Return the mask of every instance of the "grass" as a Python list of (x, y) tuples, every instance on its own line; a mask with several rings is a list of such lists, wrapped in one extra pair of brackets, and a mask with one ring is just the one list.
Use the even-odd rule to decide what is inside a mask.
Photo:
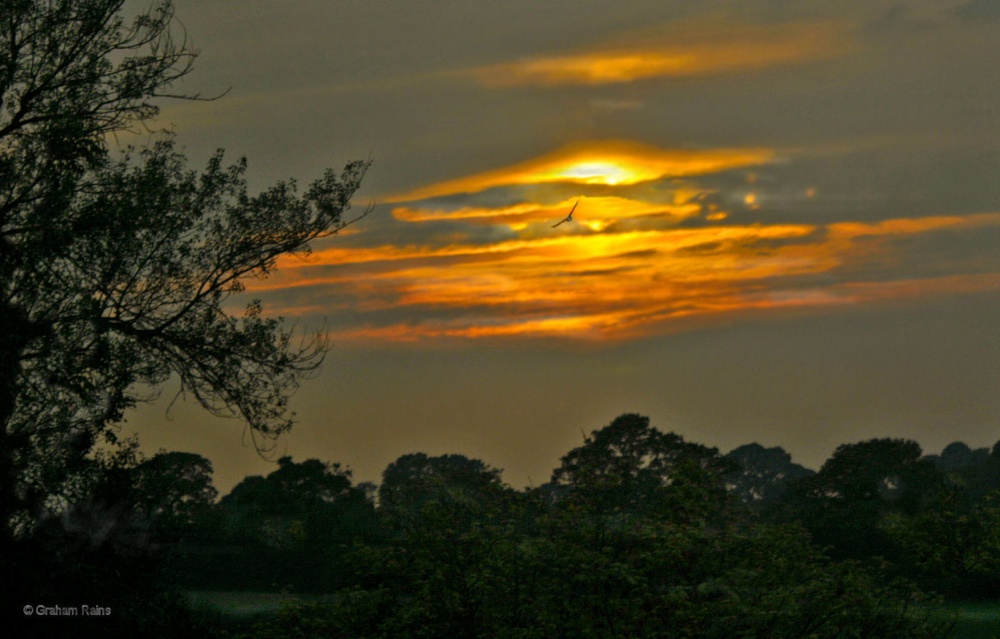
[[(278, 592), (200, 591), (188, 591), (185, 593), (192, 609), (209, 611), (229, 616), (242, 618), (277, 613), (286, 602), (316, 602), (326, 600), (330, 596), (293, 594)], [(943, 604), (944, 614), (953, 614), (957, 619), (954, 630), (949, 639), (1000, 639), (1000, 601), (951, 601)]]
[(277, 592), (204, 591), (203, 591), (187, 591), (185, 594), (192, 609), (199, 610), (208, 610), (234, 616), (245, 617), (256, 615), (277, 613), (286, 602), (313, 602), (322, 601), (325, 597), (317, 595), (300, 595)]
[(944, 603), (943, 607), (947, 612), (954, 613), (957, 617), (956, 625), (950, 639), (1000, 639), (1000, 601), (952, 601)]

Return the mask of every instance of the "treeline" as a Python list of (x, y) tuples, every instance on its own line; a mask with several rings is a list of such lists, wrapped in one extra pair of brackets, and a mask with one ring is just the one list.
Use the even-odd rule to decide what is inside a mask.
[(461, 455), (407, 454), (386, 467), (380, 486), (353, 483), (349, 469), (312, 459), (297, 463), (283, 457), (270, 475), (248, 477), (217, 502), (208, 460), (187, 453), (163, 453), (147, 460), (108, 458), (107, 492), (51, 524), (64, 537), (94, 532), (74, 518), (104, 513), (107, 533), (100, 543), (111, 555), (147, 563), (145, 589), (156, 583), (159, 593), (212, 589), (333, 594), (321, 603), (292, 605), (279, 615), (244, 623), (217, 620), (231, 636), (444, 637), (938, 637), (948, 634), (923, 592), (955, 597), (1000, 597), (1000, 443), (990, 451), (955, 442), (938, 455), (924, 456), (915, 441), (878, 439), (840, 446), (816, 473), (797, 465), (783, 449), (748, 444), (726, 454), (651, 427), (646, 417), (626, 413), (564, 456), (547, 484), (519, 491), (503, 483), (500, 470)]

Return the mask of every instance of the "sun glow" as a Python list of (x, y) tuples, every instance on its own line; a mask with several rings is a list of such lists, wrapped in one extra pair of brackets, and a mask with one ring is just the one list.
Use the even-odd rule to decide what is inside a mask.
[[(862, 221), (781, 223), (767, 218), (773, 185), (757, 175), (776, 155), (770, 148), (668, 149), (619, 139), (574, 143), (520, 163), (429, 185), (390, 198), (393, 230), (382, 243), (364, 243), (358, 235), (320, 249), (306, 259), (283, 258), (275, 276), (255, 287), (285, 299), (288, 314), (338, 304), (355, 320), (343, 335), (380, 340), (560, 336), (578, 339), (626, 339), (674, 329), (681, 324), (695, 326), (713, 316), (797, 308), (815, 308), (991, 289), (1000, 286), (1000, 273), (928, 271), (922, 278), (909, 279), (893, 265), (913, 258), (906, 253), (922, 234), (977, 232), (986, 227), (1000, 227), (1000, 212)], [(710, 182), (701, 176), (735, 170), (745, 175), (742, 185), (729, 178)], [(754, 222), (736, 221), (746, 209), (761, 211)]]
[(588, 184), (605, 184), (609, 185), (630, 184), (655, 177), (654, 173), (651, 177), (650, 172), (644, 172), (612, 162), (602, 161), (585, 161), (567, 167), (559, 172), (556, 176)]
[[(709, 316), (798, 308), (817, 308), (1000, 288), (1000, 273), (970, 273), (902, 279), (888, 272), (879, 279), (853, 281), (849, 276), (853, 264), (871, 263), (891, 264), (891, 257), (914, 235), (1000, 227), (1000, 213), (895, 219), (872, 223), (794, 224), (724, 224), (715, 212), (702, 211), (703, 218), (716, 217), (719, 222), (689, 226), (634, 226), (649, 215), (662, 221), (686, 219), (661, 215), (664, 205), (623, 198), (581, 198), (573, 223), (551, 230), (551, 216), (566, 214), (570, 200), (547, 207), (508, 207), (491, 218), (487, 208), (474, 213), (509, 229), (511, 216), (528, 215), (514, 238), (489, 242), (463, 240), (459, 233), (450, 244), (417, 246), (384, 245), (353, 248), (339, 246), (316, 252), (309, 260), (283, 261), (276, 275), (253, 288), (272, 291), (287, 301), (281, 312), (293, 314), (330, 305), (329, 299), (343, 300), (342, 307), (373, 320), (340, 331), (351, 338), (402, 341), (436, 338), (498, 338), (558, 336), (577, 339), (628, 339), (683, 326), (695, 326)], [(697, 216), (698, 193), (677, 194), (678, 206)], [(460, 216), (454, 223), (465, 225), (480, 218)]]
[(665, 149), (627, 140), (600, 140), (570, 144), (542, 156), (510, 166), (439, 183), (389, 197), (388, 202), (413, 201), (462, 193), (474, 193), (495, 187), (551, 183), (629, 185), (669, 177), (682, 177), (707, 174), (731, 169), (764, 164), (771, 161), (775, 155), (773, 150), (760, 148), (706, 149)]

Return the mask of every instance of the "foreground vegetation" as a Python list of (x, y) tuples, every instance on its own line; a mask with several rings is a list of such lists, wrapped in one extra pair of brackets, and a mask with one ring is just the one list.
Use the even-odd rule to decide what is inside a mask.
[[(1000, 486), (1000, 448), (973, 450), (957, 442), (936, 456), (925, 456), (913, 441), (882, 439), (841, 446), (817, 473), (795, 465), (784, 450), (751, 444), (725, 454), (652, 427), (644, 416), (624, 414), (566, 454), (546, 485), (520, 491), (504, 484), (500, 470), (461, 455), (405, 455), (386, 467), (380, 486), (354, 485), (349, 471), (336, 464), (282, 458), (270, 475), (249, 477), (219, 500), (211, 483), (211, 464), (195, 454), (164, 453), (143, 461), (130, 446), (100, 460), (103, 491), (48, 530), (51, 547), (75, 548), (45, 566), (86, 580), (93, 597), (94, 571), (114, 569), (118, 576), (103, 594), (134, 621), (148, 614), (142, 606), (153, 597), (172, 610), (171, 625), (208, 636), (251, 637), (907, 637), (975, 636), (992, 630), (1000, 586), (997, 491)], [(91, 517), (97, 512), (115, 514), (99, 549), (87, 549), (88, 528), (73, 519)], [(48, 572), (36, 576), (35, 587), (54, 586)], [(125, 595), (118, 589), (122, 576), (137, 585)], [(981, 604), (947, 604), (974, 596)]]

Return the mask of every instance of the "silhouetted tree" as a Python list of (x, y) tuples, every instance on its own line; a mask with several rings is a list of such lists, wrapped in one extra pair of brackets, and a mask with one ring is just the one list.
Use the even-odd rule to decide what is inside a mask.
[(258, 301), (248, 301), (242, 314), (230, 312), (246, 280), (267, 276), (282, 255), (307, 251), (312, 241), (337, 232), (368, 164), (351, 163), (339, 175), (329, 170), (300, 194), (293, 182), (282, 182), (258, 194), (248, 193), (244, 160), (227, 166), (220, 151), (199, 171), (191, 171), (169, 134), (159, 134), (146, 149), (112, 150), (118, 132), (147, 126), (157, 111), (156, 101), (189, 72), (196, 52), (172, 37), (173, 9), (170, 0), (155, 0), (127, 24), (121, 14), (125, 0), (6, 0), (0, 3), (0, 548), (0, 567), (11, 583), (4, 601), (18, 611), (24, 603), (46, 600), (84, 602), (103, 594), (119, 608), (113, 625), (101, 625), (102, 636), (166, 636), (165, 618), (180, 626), (183, 608), (159, 582), (154, 520), (162, 523), (169, 510), (177, 523), (187, 517), (186, 504), (168, 506), (134, 500), (135, 469), (126, 462), (110, 468), (93, 460), (100, 445), (117, 443), (114, 425), (137, 402), (153, 397), (158, 386), (172, 376), (209, 411), (242, 419), (261, 448), (292, 425), (287, 401), (305, 374), (315, 369), (326, 350), (322, 338), (297, 340), (280, 320), (265, 317)]
[(161, 452), (151, 458), (139, 463), (133, 472), (133, 488), (135, 496), (135, 510), (148, 518), (159, 540), (167, 542), (176, 542), (192, 534), (195, 525), (212, 507), (218, 494), (212, 483), (212, 463), (199, 454), (179, 452)]
[(156, 386), (175, 374), (184, 389), (211, 411), (244, 419), (261, 445), (291, 425), (287, 402), (303, 375), (316, 367), (325, 349), (322, 340), (297, 344), (279, 320), (266, 318), (255, 300), (239, 318), (228, 311), (247, 279), (267, 276), (281, 255), (306, 251), (313, 240), (335, 233), (368, 164), (350, 163), (339, 176), (330, 170), (299, 196), (294, 182), (282, 182), (256, 196), (247, 192), (244, 160), (226, 167), (219, 151), (202, 172), (190, 171), (168, 135), (144, 149), (115, 156), (108, 145), (115, 133), (151, 119), (157, 112), (154, 100), (188, 72), (196, 52), (171, 37), (172, 5), (164, 0), (126, 24), (120, 14), (124, 0), (12, 0), (0, 6), (0, 334), (0, 535), (25, 535), (44, 511), (58, 506), (66, 483), (86, 465), (86, 455), (101, 438), (115, 439), (109, 427), (143, 396), (137, 384)]
[(926, 455), (925, 459), (932, 462), (946, 472), (956, 471), (966, 467), (983, 463), (989, 458), (990, 452), (986, 447), (973, 450), (963, 442), (954, 442), (943, 448), (941, 455)]
[(247, 485), (245, 490), (234, 490), (222, 505), (224, 510), (239, 503), (257, 510), (263, 518), (272, 520), (269, 526), (274, 533), (275, 521), (284, 521), (284, 526), (297, 530), (301, 538), (320, 543), (348, 543), (357, 536), (369, 533), (374, 523), (374, 507), (363, 489), (352, 484), (350, 470), (335, 464), (327, 464), (315, 459), (309, 459), (295, 464), (290, 457), (282, 457), (278, 462), (279, 468), (268, 475), (264, 482)]
[[(352, 485), (350, 471), (337, 464), (328, 464), (312, 458), (296, 463), (288, 456), (278, 459), (278, 468), (266, 477), (250, 476), (235, 486), (229, 494), (223, 497), (209, 518), (215, 523), (217, 535), (204, 543), (188, 549), (191, 580), (201, 586), (247, 589), (262, 589), (292, 587), (302, 590), (332, 589), (344, 580), (343, 560), (351, 545), (357, 541), (371, 541), (378, 534), (374, 506), (363, 489)], [(230, 570), (217, 572), (208, 568), (222, 566), (230, 563)]]
[(947, 627), (928, 620), (927, 608), (911, 608), (921, 595), (903, 583), (890, 584), (853, 564), (835, 564), (814, 547), (801, 527), (763, 524), (726, 507), (725, 477), (734, 467), (714, 451), (653, 430), (644, 416), (623, 415), (565, 456), (552, 485), (518, 494), (503, 488), (498, 472), (481, 462), (454, 455), (431, 457), (420, 454), (403, 456), (385, 470), (380, 502), (393, 529), (382, 543), (362, 549), (353, 557), (362, 569), (355, 587), (341, 591), (330, 603), (291, 605), (278, 619), (263, 621), (245, 636), (399, 637), (625, 638), (656, 637), (686, 638), (775, 637), (926, 639), (943, 636)]
[(793, 483), (786, 501), (791, 508), (790, 516), (801, 521), (811, 533), (819, 547), (829, 547), (835, 557), (866, 557), (891, 554), (893, 547), (880, 526), (889, 513), (912, 516), (927, 509), (945, 488), (944, 475), (929, 461), (921, 459), (921, 448), (916, 442), (898, 439), (873, 439), (859, 443), (841, 445), (815, 475), (808, 476)]
[(984, 456), (979, 454), (986, 449), (973, 450), (971, 459), (957, 467), (950, 469), (949, 475), (953, 481), (962, 487), (969, 505), (974, 506), (982, 503), (991, 494), (1000, 490), (1000, 441), (992, 447), (990, 454)]
[(395, 527), (410, 528), (420, 525), (428, 508), (451, 508), (456, 517), (461, 511), (466, 519), (470, 519), (487, 510), (510, 490), (502, 483), (500, 470), (492, 468), (481, 461), (456, 454), (428, 456), (422, 452), (402, 456), (390, 464), (383, 473), (383, 479), (378, 491), (380, 513)]
[[(525, 498), (502, 483), (501, 471), (475, 459), (456, 454), (437, 456), (416, 453), (402, 456), (386, 467), (378, 490), (380, 514), (388, 532), (384, 543), (354, 555), (368, 594), (381, 593), (389, 598), (393, 611), (387, 615), (383, 629), (389, 636), (480, 636), (487, 626), (492, 603), (487, 599), (498, 594), (492, 590), (500, 575), (517, 569), (514, 553), (509, 552), (520, 537)], [(518, 598), (514, 590), (509, 590), (506, 596)]]
[(757, 511), (762, 511), (778, 502), (784, 495), (790, 482), (812, 475), (814, 472), (793, 462), (790, 455), (780, 447), (765, 448), (756, 442), (738, 447), (724, 456), (738, 464), (738, 469), (726, 476), (728, 486), (737, 497)]
[(716, 449), (686, 442), (676, 433), (664, 433), (650, 426), (648, 417), (625, 413), (610, 424), (586, 437), (583, 445), (572, 450), (562, 458), (561, 464), (553, 473), (551, 482), (568, 489), (567, 500), (581, 500), (601, 514), (670, 514), (673, 518), (705, 517), (726, 502), (724, 476), (736, 467), (732, 462), (721, 457)]

